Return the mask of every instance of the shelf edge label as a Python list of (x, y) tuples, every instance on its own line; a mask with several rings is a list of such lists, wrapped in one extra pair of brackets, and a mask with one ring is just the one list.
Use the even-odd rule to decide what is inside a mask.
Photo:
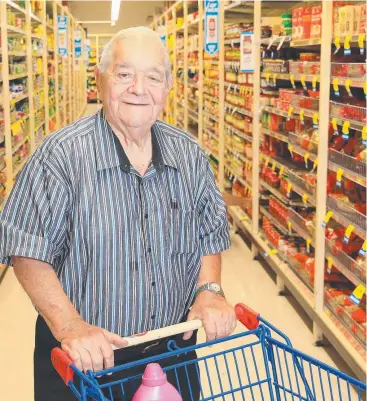
[(213, 55), (219, 52), (219, 0), (205, 0), (205, 12), (204, 23), (205, 29), (204, 27), (205, 37), (205, 51), (209, 54)]

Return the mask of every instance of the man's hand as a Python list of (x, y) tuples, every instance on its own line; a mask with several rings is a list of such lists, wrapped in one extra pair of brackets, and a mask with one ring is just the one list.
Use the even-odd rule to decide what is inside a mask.
[(56, 337), (60, 341), (62, 349), (67, 352), (77, 368), (85, 372), (88, 370), (97, 371), (114, 367), (114, 354), (111, 345), (121, 348), (128, 344), (122, 337), (95, 326), (89, 324), (80, 319), (75, 319), (64, 328)]
[[(194, 303), (188, 316), (188, 321), (198, 319), (202, 320), (208, 341), (214, 340), (228, 336), (234, 331), (237, 323), (235, 312), (233, 307), (227, 302), (225, 298), (220, 295), (212, 293), (208, 291), (201, 292)], [(192, 336), (193, 332), (189, 332), (184, 334), (184, 339), (187, 340)]]

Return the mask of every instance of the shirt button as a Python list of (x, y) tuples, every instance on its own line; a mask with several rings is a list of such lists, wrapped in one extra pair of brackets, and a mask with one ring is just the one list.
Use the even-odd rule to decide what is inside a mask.
[(153, 288), (156, 284), (155, 281), (153, 281), (152, 284)]
[(151, 317), (151, 319), (155, 319), (155, 315), (153, 314)]
[(144, 217), (145, 217), (146, 220), (148, 217), (148, 213), (146, 213)]
[(146, 250), (150, 253), (151, 253), (152, 249), (150, 247)]

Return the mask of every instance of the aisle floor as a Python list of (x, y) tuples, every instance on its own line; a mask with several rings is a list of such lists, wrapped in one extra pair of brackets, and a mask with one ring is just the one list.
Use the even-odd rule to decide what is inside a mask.
[[(278, 296), (277, 288), (271, 273), (258, 262), (253, 260), (251, 252), (247, 246), (239, 236), (235, 235), (232, 239), (232, 248), (223, 254), (223, 286), (230, 302), (234, 304), (238, 302), (246, 303), (261, 314), (289, 336), (295, 347), (310, 355), (342, 370), (347, 369), (334, 350), (330, 347), (314, 347), (310, 322), (305, 315), (303, 311), (295, 302), (292, 297)], [(1, 320), (0, 325), (0, 401), (33, 401), (33, 363), (34, 327), (36, 313), (29, 300), (17, 281), (12, 270), (9, 270), (0, 287)], [(100, 106), (91, 104), (86, 111), (86, 115), (93, 113)], [(242, 327), (238, 326), (237, 331), (242, 331)]]

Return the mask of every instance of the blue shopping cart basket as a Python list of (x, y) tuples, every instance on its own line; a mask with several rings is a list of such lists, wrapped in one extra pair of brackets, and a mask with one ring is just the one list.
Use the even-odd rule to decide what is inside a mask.
[[(361, 401), (366, 399), (366, 384), (293, 348), (289, 338), (254, 311), (242, 304), (238, 304), (235, 309), (238, 320), (247, 327), (249, 331), (221, 339), (185, 348), (178, 348), (174, 341), (168, 341), (166, 353), (98, 372), (89, 371), (85, 374), (76, 368), (65, 352), (58, 348), (53, 349), (51, 358), (54, 366), (79, 401), (95, 400), (100, 401), (131, 401), (129, 394), (134, 394), (141, 383), (142, 374), (146, 365), (155, 361), (161, 365), (172, 383), (181, 394), (185, 393), (184, 400), (195, 401), (301, 401)], [(201, 322), (194, 321), (150, 332), (144, 340), (162, 338), (168, 335), (182, 333), (201, 326)], [(180, 356), (196, 352), (196, 358), (182, 361)], [(165, 366), (165, 360), (177, 356), (178, 363)], [(130, 371), (141, 368), (139, 374), (129, 375)], [(143, 342), (141, 338), (134, 336), (133, 341)], [(194, 381), (199, 394), (194, 395)], [(195, 372), (195, 379), (187, 372)]]

